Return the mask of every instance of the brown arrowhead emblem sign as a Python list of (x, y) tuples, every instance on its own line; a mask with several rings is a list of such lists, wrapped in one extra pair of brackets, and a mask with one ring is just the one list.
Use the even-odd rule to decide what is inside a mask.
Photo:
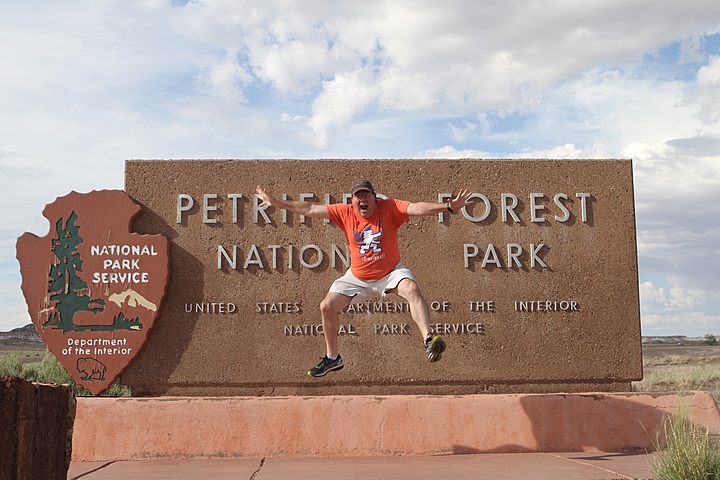
[(41, 238), (28, 232), (18, 238), (16, 247), (22, 279), (21, 287), (33, 322), (39, 334), (50, 350), (78, 383), (95, 395), (102, 393), (139, 354), (158, 315), (165, 295), (169, 276), (168, 239), (161, 235), (144, 235), (130, 232), (132, 221), (142, 210), (125, 192), (118, 190), (102, 190), (83, 194), (72, 192), (45, 207), (43, 214), (51, 223), (49, 235)]

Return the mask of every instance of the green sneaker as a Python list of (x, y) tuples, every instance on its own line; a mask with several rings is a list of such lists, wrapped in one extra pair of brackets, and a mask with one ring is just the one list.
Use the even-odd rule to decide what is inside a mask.
[(428, 356), (428, 362), (433, 363), (438, 361), (442, 358), (442, 354), (446, 349), (446, 345), (444, 341), (438, 336), (432, 336), (432, 334), (429, 334), (425, 342), (426, 352)]
[(342, 359), (339, 354), (338, 357), (334, 360), (329, 359), (327, 356), (324, 356), (321, 362), (309, 371), (308, 370), (308, 375), (315, 377), (321, 377), (325, 375), (329, 372), (335, 370), (341, 370), (344, 366)]

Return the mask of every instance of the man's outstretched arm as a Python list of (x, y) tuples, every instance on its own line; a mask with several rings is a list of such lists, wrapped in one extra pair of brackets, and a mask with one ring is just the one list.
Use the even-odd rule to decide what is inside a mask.
[(289, 211), (293, 213), (300, 214), (308, 217), (319, 218), (329, 218), (329, 214), (325, 205), (308, 202), (300, 201), (280, 200), (273, 197), (267, 193), (267, 191), (258, 186), (256, 188), (256, 194), (261, 201), (263, 205), (271, 206)]
[(448, 206), (454, 212), (458, 212), (461, 208), (475, 202), (468, 202), (469, 197), (473, 194), (467, 189), (460, 189), (457, 195), (452, 199), (445, 203), (417, 202), (411, 203), (408, 205), (407, 214), (410, 216), (424, 216), (437, 214), (443, 212), (448, 212)]

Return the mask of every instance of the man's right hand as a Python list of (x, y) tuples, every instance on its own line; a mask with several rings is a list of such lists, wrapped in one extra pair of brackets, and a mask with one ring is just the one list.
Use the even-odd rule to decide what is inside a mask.
[(278, 200), (268, 194), (266, 190), (257, 185), (256, 188), (256, 193), (257, 197), (261, 202), (260, 206), (271, 206), (277, 208), (284, 209), (293, 213), (297, 213), (303, 215), (316, 218), (329, 218), (329, 214), (325, 205), (302, 201)]

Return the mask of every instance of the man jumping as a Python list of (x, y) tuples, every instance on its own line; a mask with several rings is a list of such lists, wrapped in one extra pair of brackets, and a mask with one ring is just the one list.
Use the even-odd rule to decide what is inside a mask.
[(343, 276), (334, 281), (320, 305), (323, 329), (326, 345), (326, 357), (307, 373), (314, 377), (321, 377), (334, 370), (341, 370), (344, 365), (338, 349), (339, 313), (353, 302), (394, 292), (409, 303), (411, 316), (423, 335), (426, 353), (430, 363), (439, 361), (446, 348), (445, 342), (438, 336), (432, 335), (428, 306), (409, 269), (401, 263), (398, 245), (398, 228), (413, 216), (428, 216), (448, 211), (452, 214), (467, 205), (471, 192), (462, 188), (455, 197), (444, 204), (425, 202), (414, 202), (392, 199), (378, 199), (370, 180), (356, 180), (351, 186), (352, 204), (338, 204), (324, 205), (300, 201), (278, 200), (257, 185), (256, 192), (263, 205), (272, 206), (309, 217), (329, 219), (338, 225), (344, 233), (350, 250), (350, 267)]

